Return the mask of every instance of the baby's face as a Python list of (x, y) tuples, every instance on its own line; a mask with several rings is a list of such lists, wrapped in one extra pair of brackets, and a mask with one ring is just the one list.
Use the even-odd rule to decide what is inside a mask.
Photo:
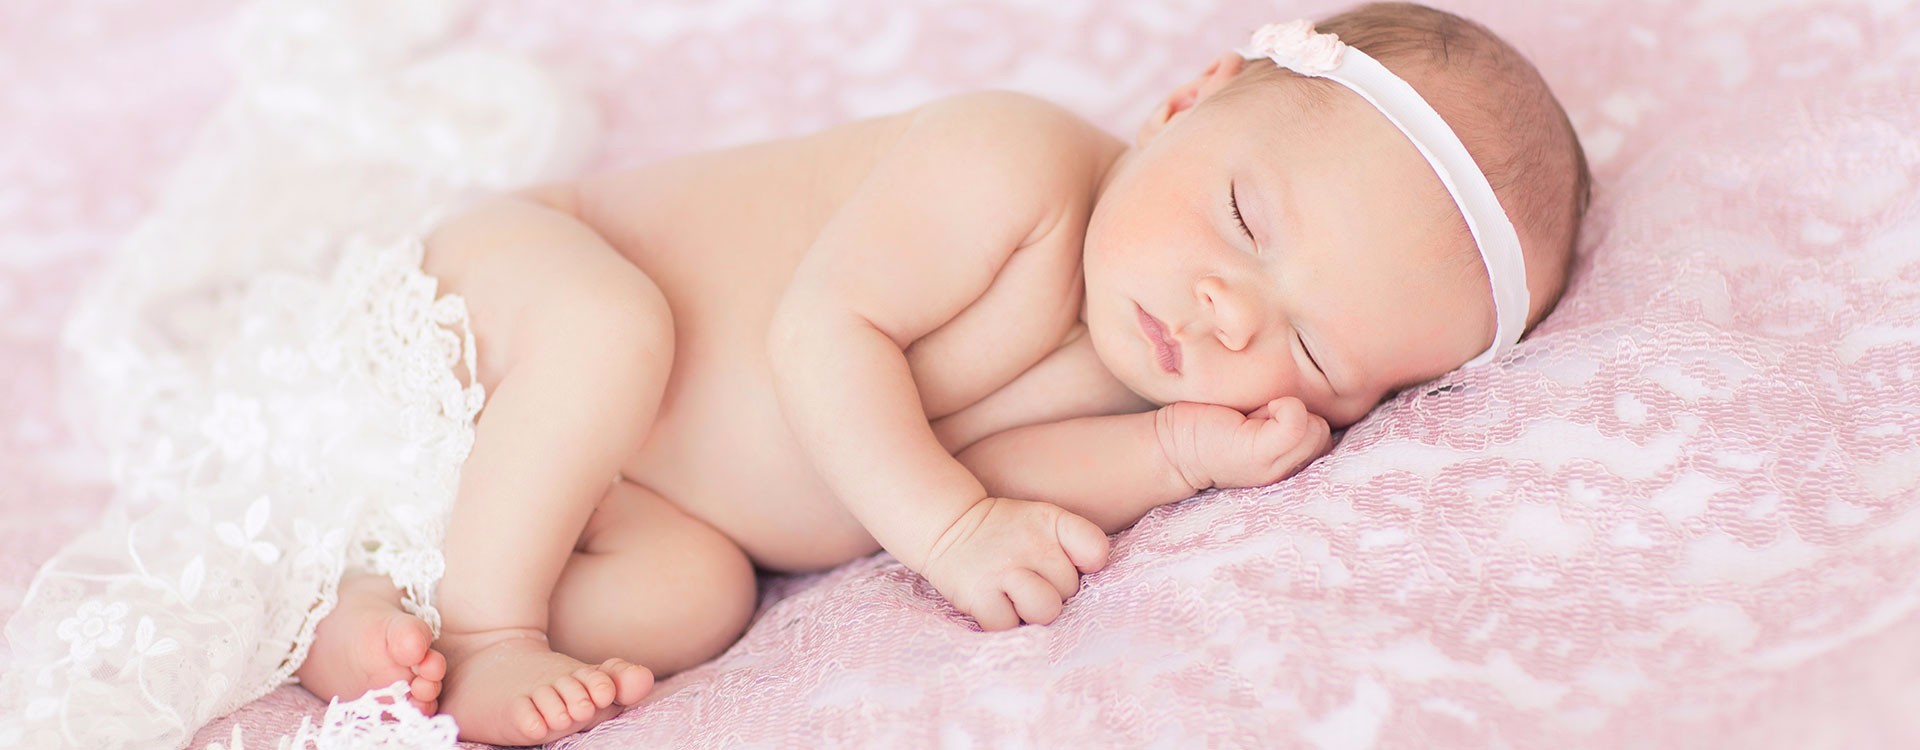
[[(1454, 370), (1490, 345), (1495, 328), (1488, 281), (1458, 210), (1427, 162), (1394, 126), (1364, 101), (1342, 88), (1336, 100), (1302, 112), (1283, 92), (1247, 91), (1183, 112), (1116, 163), (1094, 208), (1085, 242), (1086, 317), (1091, 339), (1105, 365), (1132, 390), (1153, 402), (1198, 401), (1251, 411), (1280, 396), (1295, 396), (1337, 428), (1352, 424), (1393, 391)], [(1171, 351), (1153, 345), (1145, 313), (1164, 327)]]

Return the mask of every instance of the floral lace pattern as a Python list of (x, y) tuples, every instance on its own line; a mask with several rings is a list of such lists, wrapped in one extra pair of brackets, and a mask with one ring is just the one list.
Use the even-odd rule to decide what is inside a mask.
[[(450, 716), (442, 715), (427, 717), (414, 710), (404, 701), (409, 692), (405, 683), (397, 682), (387, 687), (373, 690), (349, 702), (330, 701), (317, 727), (310, 717), (303, 717), (297, 731), (281, 739), (273, 746), (278, 750), (344, 750), (451, 748), (456, 744), (457, 726)], [(207, 743), (204, 750), (247, 750), (246, 735), (236, 723), (226, 740)], [(253, 747), (261, 747), (264, 743), (256, 742)]]
[[(1269, 491), (1218, 492), (1155, 512), (1117, 539), (1113, 568), (1093, 576), (1054, 626), (983, 635), (885, 555), (819, 574), (770, 579), (752, 627), (726, 655), (663, 682), (645, 705), (555, 745), (567, 749), (672, 745), (1468, 746), (1803, 748), (1920, 746), (1920, 14), (1912, 0), (1439, 2), (1493, 28), (1530, 55), (1565, 101), (1596, 168), (1598, 200), (1562, 303), (1507, 362), (1403, 393), (1345, 435), (1333, 455)], [(464, 22), (422, 10), (413, 27), (446, 23), (463, 35), (538, 58), (557, 78), (589, 87), (606, 116), (599, 167), (797, 133), (969, 88), (1012, 87), (1065, 103), (1113, 132), (1130, 134), (1156, 98), (1200, 72), (1208, 61), (1266, 22), (1324, 15), (1346, 2), (482, 3)], [(26, 136), (0, 142), (0, 305), (28, 339), (0, 339), (19, 358), (18, 392), (43, 398), (58, 392), (49, 366), (52, 332), (90, 263), (145, 210), (143, 195), (176, 207), (197, 183), (138, 188), (177, 158), (185, 135), (235, 76), (202, 50), (231, 15), (215, 0), (116, 6), (118, 15), (67, 2), (7, 4), (0, 47), (70, 75), (46, 83), (0, 63), (0, 106)], [(108, 470), (47, 409), (1, 401), (0, 464), (23, 478), (16, 495), (0, 495), (0, 612), (19, 602), (35, 567), (93, 522), (100, 493), (78, 483)], [(107, 602), (47, 619), (42, 639), (60, 659), (172, 658), (186, 643)], [(285, 687), (213, 722), (192, 740), (227, 743), (243, 725), (249, 747), (295, 730), (327, 709), (296, 687)], [(395, 169), (464, 173), (480, 185), (488, 168), (434, 167), (428, 139), (373, 149)], [(175, 241), (170, 261), (202, 278), (227, 267), (251, 275), (254, 253), (218, 253), (222, 266)], [(135, 508), (181, 492), (177, 473), (147, 471), (116, 501)], [(179, 464), (186, 448), (136, 441), (114, 473)], [(276, 244), (275, 263), (315, 271), (345, 243)], [(237, 401), (209, 430), (243, 446), (257, 416)], [(267, 541), (286, 559), (312, 545), (262, 537), (287, 508), (274, 496), (253, 542)], [(551, 151), (486, 150), (483, 164), (565, 163)], [(251, 221), (197, 227), (185, 236), (254, 239)], [(395, 28), (338, 15), (307, 34)], [(248, 540), (250, 495), (216, 520)], [(100, 115), (97, 101), (152, 115), (133, 127)], [(321, 202), (329, 226), (355, 226), (342, 201)], [(407, 43), (368, 42), (390, 61), (413, 53)], [(251, 66), (327, 58), (260, 52)], [(259, 553), (198, 531), (235, 560)], [(345, 193), (389, 180), (309, 182)], [(363, 113), (382, 107), (375, 88), (355, 89)], [(69, 144), (50, 164), (29, 143)], [(316, 144), (357, 131), (344, 125), (314, 136)], [(0, 653), (0, 669), (41, 655)], [(121, 378), (130, 401), (147, 381)]]
[[(181, 164), (169, 191), (94, 276), (63, 330), (72, 423), (105, 450), (116, 493), (104, 519), (72, 540), (39, 571), (6, 628), (12, 651), (0, 694), (0, 747), (183, 747), (201, 727), (287, 682), (305, 657), (318, 621), (332, 610), (343, 570), (385, 573), (402, 589), (404, 606), (438, 629), (432, 594), (444, 568), (439, 547), (485, 393), (478, 384), (462, 385), (454, 368), (475, 372), (476, 353), (464, 303), (422, 272), (422, 231), (472, 193), (509, 187), (564, 169), (584, 130), (565, 119), (585, 110), (524, 61), (461, 47), (416, 57), (406, 51), (445, 33), (459, 6), (448, 3), (409, 3), (415, 18), (391, 18), (374, 34), (357, 28), (381, 3), (268, 3), (252, 6), (238, 18), (232, 41), (246, 56), (241, 85)], [(429, 722), (402, 699), (375, 711), (334, 712), (315, 735), (320, 747), (342, 747), (387, 734), (384, 719), (437, 728), (420, 735), (451, 746), (451, 720)], [(486, 75), (494, 88), (474, 89), (472, 75)]]
[[(163, 385), (142, 394), (153, 448), (127, 458), (122, 487), (149, 493), (144, 513), (116, 513), (74, 541), (43, 569), (8, 629), (15, 644), (63, 644), (66, 650), (20, 652), (4, 683), (6, 704), (24, 706), (24, 724), (0, 739), (22, 747), (127, 747), (181, 744), (196, 728), (283, 683), (303, 659), (318, 620), (332, 609), (338, 577), (348, 568), (385, 572), (403, 587), (408, 608), (437, 624), (430, 593), (442, 570), (438, 545), (483, 394), (457, 382), (449, 361), (473, 351), (460, 298), (433, 298), (434, 284), (420, 273), (418, 240), (353, 243), (329, 283), (275, 274), (251, 283), (237, 305), (210, 318), (235, 322), (236, 332), (210, 361), (176, 369)], [(114, 361), (125, 373), (155, 372), (151, 365)]]

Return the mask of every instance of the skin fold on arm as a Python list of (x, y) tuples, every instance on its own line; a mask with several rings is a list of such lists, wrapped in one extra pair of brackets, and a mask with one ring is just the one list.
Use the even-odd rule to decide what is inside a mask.
[[(939, 443), (927, 418), (904, 350), (979, 300), (1014, 253), (1061, 249), (1045, 241), (1059, 214), (1059, 189), (1030, 166), (1045, 156), (992, 143), (991, 108), (961, 109), (955, 117), (931, 108), (912, 123), (831, 221), (798, 268), (770, 326), (768, 348), (783, 412), (824, 478), (877, 542), (989, 628), (1001, 624), (1022, 602), (1046, 599), (1045, 585), (1058, 591), (1050, 605), (1031, 605), (1055, 613), (1077, 584), (1077, 573), (1105, 565), (1106, 541), (1093, 524), (1044, 503), (990, 497), (985, 486)], [(1001, 563), (1030, 570), (1011, 585), (1002, 581)], [(939, 571), (928, 570), (943, 554), (951, 552)], [(988, 592), (1007, 584), (1018, 590)]]
[(1223, 406), (1194, 402), (1178, 402), (1140, 413), (1086, 417), (1020, 427), (992, 435), (959, 452), (958, 457), (995, 495), (1030, 498), (1052, 503), (1088, 519), (1110, 534), (1129, 527), (1155, 507), (1179, 501), (1207, 488), (1264, 486), (1293, 475), (1332, 447), (1325, 419), (1310, 414), (1298, 398), (1283, 396), (1247, 415)]

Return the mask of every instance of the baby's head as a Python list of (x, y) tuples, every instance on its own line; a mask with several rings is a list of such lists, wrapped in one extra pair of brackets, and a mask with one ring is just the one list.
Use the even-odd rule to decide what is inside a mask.
[[(1251, 411), (1280, 396), (1295, 396), (1337, 428), (1351, 424), (1401, 388), (1433, 379), (1474, 359), (1496, 343), (1496, 307), (1487, 266), (1466, 218), (1431, 162), (1380, 108), (1339, 82), (1279, 68), (1272, 60), (1228, 53), (1170, 95), (1107, 174), (1087, 229), (1084, 263), (1088, 329), (1101, 360), (1130, 388), (1153, 402), (1200, 401)], [(1578, 227), (1588, 202), (1590, 176), (1576, 134), (1542, 78), (1522, 55), (1481, 26), (1444, 12), (1408, 3), (1366, 5), (1314, 25), (1374, 59), (1417, 91), (1466, 147), (1519, 238), (1529, 305), (1509, 304), (1511, 339), (1546, 316), (1564, 288)], [(1159, 325), (1177, 345), (1173, 357), (1162, 357), (1149, 332)]]

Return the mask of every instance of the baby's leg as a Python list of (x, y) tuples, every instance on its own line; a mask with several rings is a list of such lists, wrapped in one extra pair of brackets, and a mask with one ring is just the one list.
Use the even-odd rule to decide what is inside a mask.
[(755, 572), (747, 556), (727, 537), (644, 486), (622, 479), (610, 489), (589, 520), (579, 548), (565, 569), (554, 592), (550, 608), (552, 644), (557, 650), (591, 663), (620, 657), (649, 669), (660, 678), (712, 659), (735, 642), (756, 609), (757, 593)]
[(463, 469), (445, 546), (446, 570), (435, 596), (444, 623), (438, 646), (449, 663), (440, 707), (459, 722), (461, 739), (511, 745), (541, 744), (597, 722), (642, 699), (653, 678), (639, 666), (616, 661), (592, 667), (552, 651), (547, 644), (548, 601), (590, 514), (617, 473), (617, 463), (635, 449), (651, 427), (671, 364), (673, 328), (664, 298), (655, 284), (590, 229), (567, 214), (527, 201), (504, 198), (481, 203), (442, 225), (427, 241), (427, 269), (441, 279), (447, 292), (465, 295), (478, 339), (484, 326), (492, 339), (477, 345), (500, 365), (476, 427), (475, 443)]

